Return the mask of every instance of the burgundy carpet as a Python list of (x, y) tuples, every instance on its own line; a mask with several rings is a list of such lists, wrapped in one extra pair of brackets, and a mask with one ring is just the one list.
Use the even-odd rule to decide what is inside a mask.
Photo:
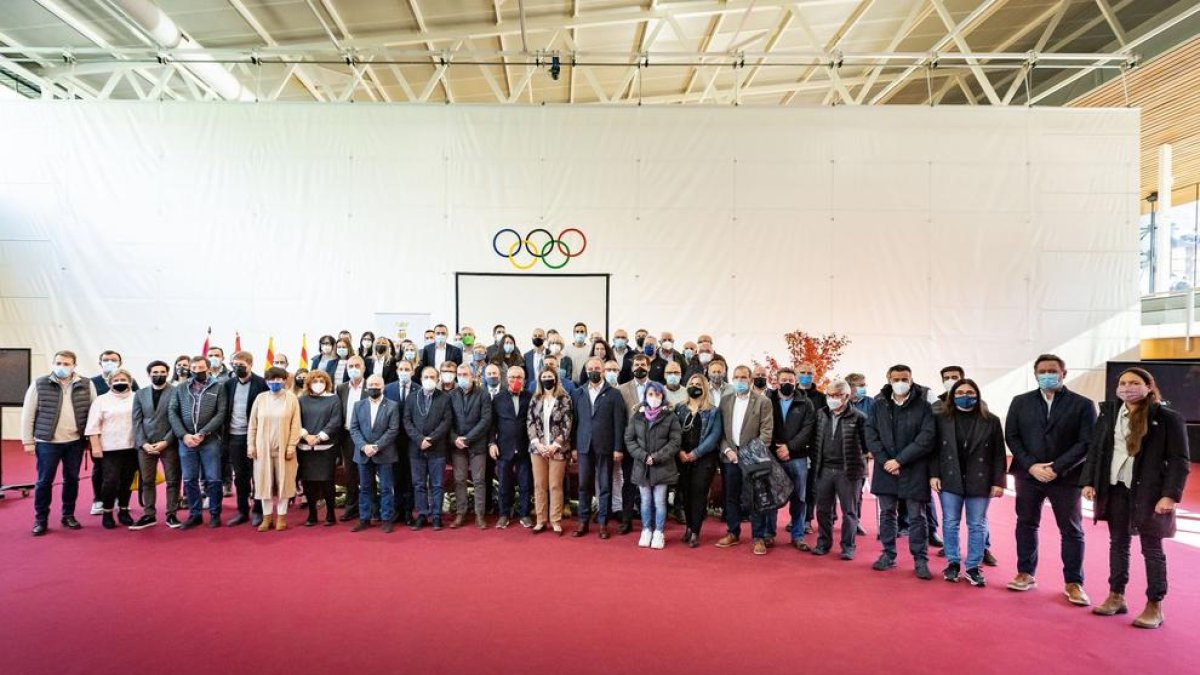
[[(32, 500), (11, 492), (0, 504), (0, 673), (316, 673), (671, 673), (924, 672), (948, 670), (963, 673), (1194, 673), (1195, 632), (1200, 623), (1200, 551), (1182, 540), (1167, 543), (1171, 587), (1163, 629), (1143, 632), (1128, 625), (1132, 616), (1100, 618), (1064, 602), (1054, 518), (1045, 512), (1039, 589), (1020, 595), (1003, 588), (1015, 572), (1012, 497), (992, 502), (992, 532), (999, 568), (986, 568), (988, 588), (915, 579), (903, 544), (899, 569), (881, 574), (869, 568), (879, 551), (872, 522), (852, 563), (778, 547), (765, 557), (752, 556), (749, 542), (728, 551), (711, 546), (723, 529), (716, 519), (706, 524), (703, 546), (693, 551), (678, 543), (679, 525), (670, 523), (664, 551), (638, 549), (635, 534), (606, 541), (531, 535), (518, 525), (507, 530), (411, 531), (350, 533), (345, 525), (258, 533), (245, 526), (235, 529), (105, 531), (87, 509), (92, 491), (86, 480), (81, 483), (79, 533), (58, 528), (58, 487), (48, 536), (32, 538)], [(1107, 530), (1087, 524), (1086, 589), (1098, 603), (1107, 591)], [(11, 442), (4, 444), (4, 479), (10, 483), (33, 478), (33, 463)], [(1130, 606), (1135, 615), (1144, 603), (1144, 570), (1135, 544)], [(1200, 502), (1200, 476), (1194, 476), (1185, 508)], [(1181, 530), (1198, 531), (1196, 520), (1181, 520)], [(944, 559), (932, 557), (930, 566), (939, 573)]]

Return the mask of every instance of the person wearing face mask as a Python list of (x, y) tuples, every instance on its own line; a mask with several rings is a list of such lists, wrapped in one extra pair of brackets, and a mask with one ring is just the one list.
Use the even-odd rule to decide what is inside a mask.
[(208, 374), (209, 362), (202, 356), (194, 356), (191, 361), (192, 376), (186, 384), (175, 387), (169, 406), (169, 419), (173, 433), (180, 442), (179, 449), (181, 468), (189, 515), (180, 528), (189, 529), (202, 525), (200, 481), (204, 477), (210, 515), (209, 528), (221, 527), (221, 485), (222, 433), (226, 426), (229, 406), (225, 387)]
[(647, 334), (644, 338), (642, 342), (641, 352), (647, 356), (652, 361), (656, 358), (658, 351), (657, 341), (655, 336)]
[(618, 380), (617, 384), (623, 384), (632, 378), (632, 359), (636, 350), (631, 347), (627, 330), (618, 328), (613, 334), (609, 352), (610, 358), (618, 364), (619, 368)]
[(354, 461), (358, 465), (360, 487), (359, 496), (359, 520), (351, 532), (360, 532), (370, 527), (371, 515), (377, 510), (374, 502), (377, 480), (380, 503), (378, 507), (382, 531), (389, 534), (393, 531), (396, 518), (395, 509), (394, 467), (398, 457), (394, 444), (401, 431), (400, 409), (396, 403), (383, 397), (384, 379), (379, 375), (372, 375), (367, 380), (367, 398), (359, 401), (354, 407), (350, 430), (351, 438), (355, 448)]
[(638, 351), (643, 351), (646, 339), (649, 334), (648, 329), (640, 328), (635, 331), (635, 344)]
[(684, 367), (686, 368), (692, 364), (696, 356), (697, 350), (697, 346), (695, 342), (689, 340), (684, 342), (681, 354), (684, 360)]
[(224, 364), (225, 354), (222, 347), (213, 346), (208, 349), (206, 356), (208, 364), (208, 377), (215, 381), (222, 382), (231, 376), (231, 369)]
[[(91, 377), (97, 396), (101, 396), (109, 392), (109, 379), (122, 365), (123, 361), (121, 355), (117, 351), (107, 350), (100, 354), (99, 359), (101, 374)], [(97, 456), (93, 455), (92, 479), (93, 493), (96, 498), (93, 502), (90, 515), (101, 515), (103, 508), (99, 497), (102, 491), (102, 485), (104, 473), (103, 465), (104, 461), (103, 456)], [(139, 389), (135, 379), (131, 385), (134, 392)]]
[(79, 474), (86, 442), (85, 433), (89, 410), (97, 395), (92, 381), (75, 373), (77, 360), (74, 352), (63, 350), (55, 354), (51, 373), (38, 378), (27, 388), (22, 409), (22, 442), (25, 453), (37, 456), (37, 479), (34, 492), (35, 521), (32, 532), (35, 537), (47, 533), (53, 485), (58, 472), (58, 465), (62, 463), (62, 526), (76, 531), (81, 528), (74, 514), (78, 492)]
[(364, 360), (367, 376), (378, 375), (387, 383), (391, 383), (396, 378), (395, 361), (392, 342), (386, 336), (379, 336), (374, 342), (372, 355)]
[(533, 394), (525, 390), (524, 369), (519, 366), (510, 366), (507, 371), (505, 390), (491, 398), (492, 420), (489, 454), (496, 463), (496, 472), (499, 483), (498, 505), (500, 514), (495, 528), (506, 529), (514, 510), (514, 483), (518, 490), (515, 512), (523, 527), (531, 529), (533, 475), (527, 422)]
[(664, 380), (667, 399), (667, 405), (673, 408), (680, 403), (686, 402), (688, 397), (686, 389), (683, 385), (682, 374), (683, 368), (677, 363), (673, 361), (667, 363), (664, 372)]
[(563, 355), (569, 360), (563, 360), (562, 364), (567, 370), (567, 375), (564, 379), (573, 382), (579, 382), (584, 369), (587, 359), (591, 357), (591, 350), (588, 341), (588, 330), (586, 324), (582, 322), (578, 322), (573, 326), (572, 341), (563, 348)]
[(675, 405), (674, 411), (680, 422), (681, 442), (677, 459), (680, 475), (678, 495), (684, 506), (685, 529), (682, 541), (691, 548), (698, 548), (702, 524), (707, 515), (708, 494), (716, 469), (718, 458), (717, 450), (723, 436), (722, 419), (717, 406), (713, 404), (709, 395), (707, 378), (698, 372), (689, 377), (686, 388), (688, 401)]
[(770, 393), (771, 389), (766, 367), (760, 364), (756, 364), (752, 370), (752, 380), (751, 378), (752, 389), (755, 393), (766, 396)]
[(456, 366), (463, 362), (463, 351), (455, 345), (447, 344), (449, 335), (448, 328), (445, 324), (437, 324), (434, 329), (434, 342), (423, 347), (421, 357), (421, 371), (426, 367), (440, 368), (443, 362), (450, 361)]
[(456, 386), (450, 393), (450, 406), (453, 420), (450, 434), (453, 474), (455, 483), (456, 515), (450, 527), (455, 530), (463, 525), (468, 511), (468, 470), (473, 490), (476, 525), (481, 529), (486, 529), (486, 487), (485, 482), (488, 438), (491, 424), (491, 405), (486, 392), (477, 385), (470, 368), (464, 365), (458, 367), (456, 374)]
[(604, 363), (604, 378), (606, 383), (612, 387), (618, 387), (620, 383), (621, 372), (622, 368), (621, 364), (614, 360), (611, 360)]
[[(931, 402), (935, 416), (940, 415), (945, 405), (953, 405), (949, 393), (957, 383), (965, 378), (965, 371), (961, 366), (951, 365), (942, 368), (939, 373), (943, 389)], [(942, 540), (937, 537), (937, 513), (931, 500), (927, 513), (930, 545), (940, 548), (937, 555), (945, 558), (947, 554), (944, 549)], [(995, 567), (996, 561), (990, 551), (990, 534), (985, 534), (985, 544), (983, 564)], [(900, 527), (902, 534), (907, 528), (907, 522), (902, 510), (900, 516)]]
[(339, 385), (342, 383), (349, 381), (348, 366), (348, 359), (354, 354), (352, 344), (348, 338), (339, 338), (335, 344), (334, 351), (334, 355), (337, 359), (334, 367), (334, 371), (331, 375), (333, 382)]
[(597, 521), (600, 527), (599, 538), (609, 539), (608, 521), (611, 510), (614, 454), (622, 452), (626, 421), (626, 405), (620, 392), (603, 379), (603, 360), (591, 357), (585, 365), (586, 384), (576, 389), (571, 397), (576, 419), (573, 428), (573, 459), (579, 463), (579, 526), (572, 536), (583, 537), (589, 533), (593, 490), (597, 500)]
[(317, 355), (312, 357), (308, 365), (309, 371), (324, 370), (332, 379), (336, 372), (339, 360), (335, 352), (335, 346), (336, 342), (334, 337), (330, 335), (324, 335), (319, 340), (319, 350)]
[(709, 394), (714, 406), (719, 406), (722, 399), (726, 396), (734, 394), (735, 390), (732, 384), (727, 381), (727, 364), (723, 361), (713, 361), (708, 366), (705, 374), (709, 384)]
[(428, 329), (423, 332), (423, 339), (422, 348), (429, 345), (435, 344), (436, 340), (436, 334), (434, 329)]
[(460, 328), (459, 335), (453, 343), (463, 349), (464, 354), (470, 353), (477, 344), (486, 352), (486, 346), (478, 343), (474, 329), (469, 326), (464, 326)]
[[(542, 358), (543, 368), (545, 368), (547, 359), (553, 359), (556, 368), (563, 368), (563, 374), (559, 377), (565, 385), (571, 385), (572, 389), (575, 378), (571, 375), (574, 371), (574, 364), (570, 356), (566, 355), (562, 337), (556, 333), (548, 333), (547, 340), (547, 354)], [(537, 389), (536, 377), (529, 381), (530, 389)]]
[[(570, 370), (568, 366), (564, 365), (559, 356), (547, 355), (543, 360), (543, 370), (548, 369), (552, 369), (558, 374), (560, 385), (569, 395), (573, 395), (576, 390), (575, 384), (569, 380), (568, 375)], [(531, 393), (537, 393), (538, 383), (536, 377), (535, 380), (528, 383), (527, 387)]]
[(262, 523), (262, 503), (256, 500), (252, 501), (253, 487), (253, 477), (257, 475), (247, 451), (249, 442), (251, 411), (255, 402), (260, 395), (269, 390), (266, 380), (253, 372), (253, 355), (245, 350), (234, 354), (231, 360), (233, 367), (233, 376), (224, 381), (223, 386), (229, 412), (222, 437), (224, 441), (222, 449), (223, 458), (231, 469), (236, 496), (237, 515), (226, 524), (231, 527), (250, 522), (255, 528)]
[(942, 384), (943, 390), (936, 393), (936, 397), (931, 402), (934, 408), (934, 414), (940, 414), (944, 405), (948, 403), (952, 404), (949, 392), (957, 383), (965, 378), (965, 371), (961, 366), (953, 365), (942, 367), (939, 373), (940, 379)]
[[(413, 516), (414, 504), (410, 440), (407, 433), (401, 433), (397, 439), (396, 444), (398, 458), (395, 467), (395, 485), (398, 522), (402, 521), (410, 527), (415, 521)], [(414, 368), (409, 360), (398, 360), (396, 366), (396, 380), (386, 385), (384, 389), (384, 396), (398, 404), (402, 425), (406, 404), (415, 397), (411, 396), (420, 391), (420, 384), (413, 379)]]
[(296, 494), (298, 460), (296, 456), (302, 428), (299, 401), (287, 386), (287, 370), (273, 366), (266, 371), (265, 379), (268, 387), (268, 392), (256, 398), (250, 410), (246, 454), (253, 463), (255, 497), (264, 515), (258, 527), (259, 533), (271, 530), (282, 531), (287, 529), (286, 515), (289, 501)]
[(170, 381), (173, 386), (185, 382), (189, 379), (191, 374), (190, 369), (190, 357), (187, 355), (181, 355), (175, 359)]
[(365, 362), (372, 357), (373, 348), (376, 342), (375, 334), (371, 331), (364, 331), (360, 338), (359, 348), (357, 353)]
[(946, 391), (947, 397), (937, 411), (937, 450), (929, 466), (930, 485), (939, 498), (942, 506), (946, 556), (949, 562), (942, 575), (946, 581), (957, 582), (963, 563), (959, 543), (960, 522), (965, 508), (968, 536), (965, 575), (972, 586), (981, 587), (986, 584), (981, 569), (986, 541), (988, 500), (1002, 497), (1006, 479), (1006, 454), (1002, 428), (999, 418), (989, 412), (986, 404), (982, 401), (980, 388), (972, 379), (960, 378)]
[[(622, 521), (617, 533), (624, 535), (631, 531), (639, 491), (630, 478), (634, 467), (634, 460), (627, 452), (614, 453), (614, 462), (620, 462), (621, 470), (614, 483), (621, 492)], [(633, 379), (619, 386), (618, 390), (624, 400), (627, 417), (631, 417), (644, 400), (646, 387), (650, 384), (650, 370), (651, 358), (643, 353), (636, 353), (633, 358)]]
[(493, 327), (492, 335), (493, 339), (491, 344), (487, 345), (486, 350), (486, 361), (492, 362), (497, 354), (501, 353), (504, 338), (508, 333), (504, 325), (498, 324)]
[(698, 373), (707, 376), (707, 371), (708, 365), (714, 361), (725, 361), (724, 357), (715, 352), (711, 336), (702, 333), (696, 340), (695, 357), (689, 360), (684, 372), (685, 379), (690, 379), (692, 375)]
[(835, 499), (840, 503), (842, 519), (840, 538), (840, 558), (845, 561), (853, 560), (855, 555), (862, 487), (867, 468), (867, 447), (865, 433), (867, 416), (850, 404), (851, 386), (847, 381), (834, 380), (826, 388), (827, 405), (816, 413), (812, 472), (817, 474), (815, 499), (818, 534), (812, 553), (819, 556), (828, 554), (833, 544), (832, 531), (835, 513)]
[[(809, 463), (812, 455), (816, 420), (814, 408), (808, 398), (798, 389), (796, 372), (789, 368), (780, 368), (777, 373), (779, 387), (767, 395), (773, 406), (773, 444), (769, 447), (793, 483), (793, 491), (789, 498), (788, 507), (790, 517), (789, 532), (791, 543), (797, 550), (806, 552), (812, 549), (804, 542), (806, 502), (816, 502), (809, 495), (815, 495), (815, 485), (812, 493), (808, 492), (810, 470)], [(768, 516), (768, 547), (773, 544), (776, 513), (772, 511)]]
[[(487, 366), (484, 371), (484, 375), (481, 383), (484, 391), (489, 401), (504, 393), (503, 384), (501, 377), (502, 367), (493, 363)], [(503, 367), (505, 371), (509, 368), (513, 367), (524, 368), (519, 364), (512, 366)]]
[[(738, 461), (738, 450), (756, 437), (768, 448), (772, 447), (774, 435), (774, 423), (771, 402), (765, 397), (752, 391), (751, 382), (752, 368), (740, 364), (734, 369), (733, 378), (734, 393), (721, 399), (719, 406), (724, 434), (721, 446), (721, 468), (725, 500), (724, 510), (727, 532), (714, 546), (727, 549), (740, 543), (743, 484), (743, 478)], [(766, 542), (768, 531), (767, 517), (760, 513), (751, 513), (750, 518), (754, 543), (754, 555), (765, 555), (768, 549)]]
[(471, 378), (475, 380), (481, 380), (485, 369), (488, 364), (486, 357), (486, 348), (480, 344), (476, 344), (467, 351), (470, 357), (463, 365), (467, 367), (470, 373)]
[(339, 449), (339, 454), (344, 473), (345, 507), (339, 522), (346, 522), (357, 519), (359, 515), (359, 474), (354, 459), (355, 447), (349, 433), (355, 407), (359, 401), (367, 397), (364, 361), (359, 355), (352, 355), (347, 361), (347, 370), (348, 380), (335, 388), (342, 411), (344, 429)]
[(1110, 590), (1105, 602), (1093, 609), (1093, 613), (1104, 616), (1127, 613), (1124, 591), (1129, 580), (1130, 542), (1132, 535), (1138, 535), (1146, 570), (1146, 608), (1132, 623), (1137, 627), (1151, 629), (1160, 627), (1164, 620), (1162, 604), (1167, 592), (1167, 566), (1162, 540), (1176, 534), (1176, 506), (1182, 500), (1189, 472), (1189, 451), (1185, 423), (1180, 415), (1164, 405), (1152, 374), (1141, 368), (1126, 368), (1118, 378), (1116, 394), (1118, 400), (1102, 402), (1080, 481), (1083, 496), (1093, 501), (1095, 521), (1107, 521), (1110, 537)]
[(1039, 388), (1013, 397), (1004, 426), (1007, 445), (1012, 455), (1009, 471), (1015, 478), (1016, 510), (1017, 575), (1007, 586), (1012, 591), (1028, 591), (1037, 585), (1035, 576), (1038, 559), (1038, 533), (1044, 501), (1050, 501), (1060, 535), (1066, 599), (1075, 606), (1089, 606), (1090, 600), (1082, 588), (1084, 547), (1080, 479), (1096, 419), (1096, 407), (1093, 401), (1068, 389), (1064, 384), (1067, 372), (1064, 361), (1056, 355), (1044, 354), (1035, 359), (1033, 369)]
[(862, 373), (851, 373), (846, 376), (846, 382), (851, 386), (851, 404), (857, 409), (865, 415), (869, 416), (874, 404), (874, 399), (870, 396), (865, 377)]
[[(107, 455), (107, 460), (102, 463), (104, 475), (100, 494), (102, 505), (102, 524), (105, 529), (115, 529), (118, 521), (121, 526), (128, 527), (134, 524), (129, 508), (132, 481), (137, 472), (137, 454), (134, 448), (132, 375), (127, 371), (119, 368), (109, 376), (110, 391), (95, 398), (90, 407), (85, 433), (89, 440), (92, 456), (97, 459)], [(114, 503), (119, 509), (119, 516), (115, 521), (113, 513)]]
[(438, 368), (439, 374), (439, 388), (448, 395), (454, 390), (457, 376), (457, 366), (451, 362), (446, 361)]
[(630, 480), (638, 487), (641, 501), (642, 532), (638, 545), (643, 548), (662, 549), (665, 545), (665, 527), (667, 515), (667, 487), (677, 482), (679, 475), (676, 458), (681, 448), (681, 423), (667, 405), (664, 386), (652, 381), (645, 389), (645, 399), (633, 416), (625, 430), (624, 443), (634, 461)]
[(493, 364), (499, 367), (501, 371), (506, 372), (509, 367), (515, 366), (524, 367), (525, 361), (517, 344), (514, 336), (505, 333), (500, 339), (499, 344), (495, 345), (487, 362)]
[(419, 353), (415, 344), (410, 340), (404, 340), (400, 343), (396, 361), (398, 362), (403, 361), (408, 362), (414, 373), (420, 364)]
[[(806, 397), (812, 405), (814, 411), (818, 411), (826, 407), (826, 396), (816, 388), (816, 366), (810, 362), (803, 362), (796, 367), (795, 372), (796, 395)], [(804, 518), (803, 533), (807, 534), (812, 532), (811, 524), (815, 516), (815, 499), (806, 499)], [(807, 495), (815, 495), (816, 489), (816, 477), (815, 472), (807, 471), (805, 491)]]
[(909, 517), (909, 548), (914, 560), (915, 575), (924, 581), (932, 578), (928, 565), (927, 523), (925, 516), (926, 503), (931, 499), (928, 477), (928, 464), (936, 441), (936, 427), (926, 388), (913, 384), (911, 370), (908, 366), (897, 364), (888, 369), (887, 375), (888, 383), (877, 397), (866, 427), (866, 442), (876, 461), (870, 489), (876, 495), (880, 514), (880, 538), (884, 551), (872, 567), (879, 572), (896, 568), (897, 510), (902, 499)]
[(531, 382), (536, 379), (536, 375), (543, 369), (543, 360), (548, 351), (548, 346), (546, 342), (547, 334), (545, 330), (541, 328), (535, 328), (532, 333), (531, 343), (532, 348), (524, 354), (524, 358), (525, 382)]
[(450, 446), (449, 436), (453, 422), (453, 413), (450, 406), (450, 397), (438, 385), (438, 371), (431, 366), (421, 370), (421, 389), (410, 398), (404, 408), (404, 428), (410, 440), (410, 461), (415, 501), (416, 519), (411, 527), (415, 532), (431, 522), (434, 530), (442, 530), (443, 477), (446, 459)]
[(300, 435), (296, 446), (299, 465), (299, 477), (303, 482), (308, 508), (308, 517), (304, 526), (311, 527), (318, 523), (318, 501), (324, 501), (326, 513), (325, 526), (336, 525), (336, 495), (334, 477), (340, 437), (344, 430), (344, 422), (340, 402), (334, 391), (331, 378), (325, 370), (315, 370), (308, 378), (298, 402), (300, 413)]
[(308, 369), (304, 368), (300, 368), (294, 373), (290, 379), (291, 386), (289, 388), (292, 392), (292, 393), (298, 397), (304, 393), (305, 385), (309, 375)]
[[(599, 359), (602, 364), (611, 360), (611, 349), (606, 341), (600, 336), (593, 336), (590, 343), (588, 355), (587, 359)], [(585, 367), (576, 380), (576, 385), (581, 388), (588, 383), (588, 375), (585, 361)]]
[(179, 504), (179, 493), (181, 482), (181, 471), (176, 439), (171, 429), (168, 414), (169, 402), (175, 389), (167, 380), (169, 367), (164, 361), (153, 361), (146, 367), (152, 386), (141, 390), (134, 395), (132, 418), (134, 433), (134, 445), (137, 450), (140, 474), (139, 493), (143, 514), (130, 529), (139, 530), (154, 526), (157, 521), (156, 509), (157, 499), (156, 489), (158, 465), (161, 460), (166, 485), (167, 504), (165, 522), (171, 529), (181, 526), (175, 514)]
[(536, 524), (530, 531), (536, 535), (546, 530), (548, 524), (559, 537), (564, 533), (561, 523), (564, 503), (563, 488), (567, 462), (570, 455), (574, 417), (571, 397), (562, 386), (562, 380), (557, 369), (549, 366), (539, 373), (539, 388), (529, 406), (526, 424), (531, 443), (529, 449), (533, 466)]

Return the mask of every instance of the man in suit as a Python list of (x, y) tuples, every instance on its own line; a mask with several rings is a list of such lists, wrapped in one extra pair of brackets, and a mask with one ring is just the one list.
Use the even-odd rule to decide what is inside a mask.
[(449, 436), (453, 419), (449, 396), (439, 388), (438, 370), (432, 367), (424, 367), (421, 372), (421, 388), (405, 406), (404, 415), (404, 426), (410, 440), (410, 460), (415, 501), (416, 519), (410, 529), (417, 530), (431, 522), (434, 530), (442, 530), (443, 473), (450, 444)]
[(725, 362), (724, 358), (715, 352), (713, 345), (711, 336), (702, 333), (697, 339), (696, 353), (694, 358), (690, 359), (687, 366), (684, 371), (684, 380), (685, 382), (694, 374), (698, 373), (705, 374), (709, 364), (715, 361)]
[(486, 355), (486, 359), (489, 363), (496, 357), (503, 357), (503, 343), (504, 337), (507, 333), (505, 326), (501, 324), (496, 324), (493, 329), (493, 334), (494, 342), (487, 346)]
[(620, 370), (618, 378), (618, 384), (623, 384), (632, 379), (632, 361), (635, 350), (629, 346), (628, 332), (624, 329), (617, 329), (613, 334), (611, 349), (611, 356), (620, 366)]
[[(112, 374), (122, 367), (123, 359), (118, 352), (111, 350), (106, 350), (99, 355), (99, 362), (101, 373), (91, 378), (97, 397), (110, 391), (108, 381)], [(95, 497), (91, 507), (91, 515), (101, 515), (102, 507), (99, 497), (102, 488), (104, 458), (89, 456), (92, 463), (92, 471), (91, 480)], [(135, 379), (130, 386), (133, 392), (138, 392), (138, 385)]]
[(546, 331), (541, 328), (535, 328), (532, 333), (532, 348), (524, 354), (525, 368), (525, 382), (531, 382), (536, 380), (544, 365), (543, 360), (546, 354)]
[(576, 420), (573, 430), (573, 457), (579, 464), (579, 526), (572, 536), (582, 537), (588, 534), (593, 490), (598, 480), (597, 501), (597, 515), (601, 539), (609, 539), (608, 521), (611, 504), (612, 472), (615, 453), (622, 453), (626, 419), (626, 403), (621, 393), (604, 380), (602, 359), (592, 357), (584, 364), (588, 383), (577, 389), (572, 397)]
[[(779, 388), (768, 395), (772, 403), (774, 435), (771, 449), (793, 482), (793, 492), (789, 499), (790, 529), (789, 533), (792, 546), (807, 553), (811, 548), (804, 542), (805, 528), (805, 508), (808, 494), (807, 490), (810, 458), (813, 450), (816, 413), (809, 399), (799, 394), (797, 387), (797, 374), (792, 368), (780, 368), (777, 373)], [(773, 543), (776, 514), (771, 513), (768, 522), (768, 547)]]
[[(774, 421), (771, 403), (766, 397), (751, 391), (751, 369), (743, 364), (734, 368), (733, 379), (734, 394), (723, 397), (719, 406), (724, 426), (724, 437), (721, 443), (721, 468), (724, 492), (724, 514), (728, 533), (715, 544), (720, 548), (729, 548), (740, 543), (743, 478), (738, 462), (738, 449), (757, 437), (770, 449), (774, 436)], [(766, 555), (767, 514), (751, 514), (750, 518), (755, 555)]]
[(1008, 585), (1009, 590), (1026, 591), (1036, 586), (1035, 576), (1038, 559), (1038, 532), (1044, 501), (1050, 501), (1060, 535), (1066, 598), (1074, 605), (1085, 606), (1091, 603), (1082, 587), (1084, 546), (1082, 525), (1080, 476), (1096, 419), (1096, 407), (1093, 401), (1066, 388), (1064, 384), (1067, 373), (1065, 362), (1054, 354), (1043, 354), (1034, 361), (1034, 372), (1039, 388), (1014, 397), (1009, 409), (1005, 426), (1005, 438), (1012, 455), (1010, 470), (1015, 479), (1017, 520), (1016, 531), (1018, 574)]
[(255, 399), (268, 389), (265, 378), (253, 373), (253, 355), (245, 350), (234, 354), (231, 361), (233, 375), (222, 383), (229, 408), (224, 434), (223, 457), (232, 467), (238, 514), (226, 524), (231, 527), (249, 522), (256, 527), (262, 522), (262, 501), (253, 498), (253, 461), (247, 457), (247, 437), (250, 414)]
[(658, 353), (650, 365), (650, 380), (665, 384), (665, 371), (667, 363), (672, 361), (678, 364), (681, 370), (687, 365), (683, 356), (674, 349), (675, 345), (673, 333), (669, 331), (662, 331)]
[[(403, 520), (407, 526), (414, 523), (413, 515), (414, 499), (412, 487), (412, 477), (410, 459), (410, 442), (406, 433), (401, 433), (396, 440), (397, 460), (394, 472), (397, 507), (397, 521)], [(419, 390), (419, 385), (413, 381), (413, 365), (408, 361), (396, 361), (396, 380), (385, 385), (384, 396), (398, 405), (402, 424), (405, 406), (411, 395)]]
[(713, 405), (719, 407), (721, 400), (726, 396), (734, 394), (734, 387), (727, 380), (727, 365), (725, 361), (711, 361), (706, 369), (706, 376), (709, 381), (710, 389), (710, 395)]
[(172, 528), (181, 527), (176, 515), (179, 504), (179, 494), (181, 482), (181, 467), (175, 437), (171, 428), (168, 411), (173, 388), (168, 382), (169, 365), (162, 361), (155, 360), (148, 365), (147, 372), (151, 381), (151, 388), (139, 390), (134, 396), (132, 419), (134, 430), (134, 445), (138, 452), (140, 476), (139, 484), (140, 498), (143, 508), (143, 516), (128, 529), (140, 530), (156, 525), (157, 466), (161, 459), (167, 488), (166, 524)]
[(354, 445), (349, 433), (355, 407), (360, 400), (366, 397), (366, 386), (364, 362), (361, 356), (355, 354), (347, 359), (347, 381), (337, 385), (336, 390), (342, 410), (346, 433), (342, 435), (339, 451), (344, 472), (345, 510), (339, 520), (345, 522), (359, 518), (359, 474), (354, 459)]
[(492, 414), (491, 441), (489, 445), (489, 454), (496, 463), (496, 472), (499, 478), (499, 518), (496, 525), (497, 529), (504, 529), (508, 526), (513, 507), (514, 478), (519, 492), (516, 509), (521, 525), (526, 528), (531, 528), (533, 524), (531, 517), (533, 479), (527, 421), (532, 394), (525, 390), (524, 368), (513, 366), (508, 369), (506, 378), (507, 389), (491, 398)]
[(437, 324), (434, 329), (434, 343), (423, 346), (421, 361), (421, 369), (428, 367), (439, 368), (442, 363), (448, 360), (460, 365), (463, 361), (463, 356), (461, 348), (447, 343), (449, 334), (446, 324)]
[(451, 433), (452, 454), (456, 501), (456, 516), (450, 527), (455, 530), (463, 525), (468, 508), (467, 497), (467, 482), (468, 470), (474, 490), (474, 504), (476, 524), (481, 529), (486, 529), (486, 465), (491, 418), (491, 401), (486, 393), (473, 379), (469, 365), (459, 365), (456, 374), (456, 387), (450, 394), (450, 405), (453, 417)]
[(393, 532), (395, 517), (394, 486), (394, 465), (397, 460), (395, 442), (400, 432), (400, 413), (398, 404), (383, 397), (384, 378), (377, 374), (367, 378), (367, 398), (359, 401), (355, 406), (350, 428), (350, 435), (355, 448), (354, 461), (358, 466), (360, 490), (359, 497), (359, 521), (350, 531), (357, 532), (368, 529), (374, 509), (374, 486), (378, 477), (380, 497), (380, 515), (383, 532), (388, 533)]

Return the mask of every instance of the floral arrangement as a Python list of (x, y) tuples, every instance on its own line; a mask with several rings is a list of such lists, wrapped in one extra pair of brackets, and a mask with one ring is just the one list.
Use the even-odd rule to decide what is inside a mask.
[[(815, 369), (814, 384), (819, 391), (823, 391), (830, 380), (828, 376), (838, 362), (845, 348), (851, 341), (848, 337), (836, 333), (832, 333), (816, 336), (801, 330), (784, 333), (790, 363), (786, 365), (794, 369), (803, 363), (812, 363)], [(777, 372), (782, 366), (777, 358), (765, 351), (763, 362), (752, 361), (755, 367), (761, 365), (766, 368), (768, 381), (772, 387), (777, 386)]]

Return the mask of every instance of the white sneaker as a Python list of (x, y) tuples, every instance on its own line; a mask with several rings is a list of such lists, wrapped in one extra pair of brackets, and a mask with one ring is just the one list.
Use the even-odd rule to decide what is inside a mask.
[(103, 511), (103, 507), (102, 502), (98, 501), (94, 501), (91, 506), (90, 515), (102, 515)]
[(638, 544), (639, 547), (646, 548), (651, 545), (653, 531), (647, 528), (642, 530), (640, 538)]
[(663, 531), (655, 531), (652, 537), (652, 541), (650, 547), (653, 549), (663, 549), (665, 545), (665, 537)]

